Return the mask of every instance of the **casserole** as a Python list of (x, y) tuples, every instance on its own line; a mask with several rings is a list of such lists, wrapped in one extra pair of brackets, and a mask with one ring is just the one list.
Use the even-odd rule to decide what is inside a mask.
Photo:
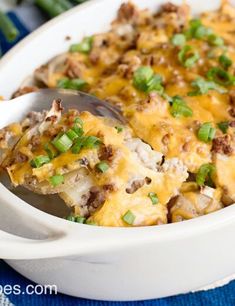
[[(20, 234), (35, 240), (28, 240), (2, 233), (1, 257), (13, 260), (9, 262), (17, 271), (37, 282), (44, 283), (51, 282), (57, 284), (59, 291), (76, 296), (109, 300), (130, 300), (160, 297), (194, 290), (231, 274), (234, 270), (234, 264), (233, 260), (235, 251), (232, 235), (234, 228), (233, 206), (207, 216), (179, 224), (172, 224), (158, 227), (131, 229), (96, 228), (72, 224), (36, 210), (23, 202), (1, 186), (1, 197), (2, 219), (1, 223), (5, 229), (16, 234)], [(0, 73), (1, 93), (8, 98), (19, 84), (25, 78), (38, 66), (60, 52), (67, 50), (68, 42), (64, 41), (64, 36), (75, 33), (77, 18), (81, 21), (80, 36), (74, 38), (79, 39), (94, 32), (105, 30), (108, 24), (113, 18), (122, 1), (113, 1), (109, 10), (110, 2), (102, 0), (88, 3), (65, 14), (33, 34), (7, 55), (1, 62)], [(220, 3), (215, 1), (205, 4), (191, 1), (191, 5), (195, 13), (216, 7)], [(157, 8), (154, 1), (134, 1), (141, 7)], [(48, 45), (47, 50), (42, 50), (36, 59), (31, 56), (35, 51), (37, 46)], [(92, 20), (97, 10), (105, 11), (102, 21)], [(7, 124), (7, 110), (1, 109), (2, 116), (1, 127)], [(18, 63), (26, 61), (27, 57), (27, 64), (20, 69), (16, 69)], [(53, 46), (48, 43), (52, 37), (59, 43)], [(12, 71), (15, 71), (14, 79), (11, 78)], [(14, 215), (10, 213), (12, 208)], [(218, 270), (213, 267), (219, 266)]]
[[(149, 145), (163, 156), (154, 165), (160, 169), (163, 165), (161, 161), (177, 158), (188, 168), (188, 178), (184, 177), (184, 182), (165, 203), (161, 193), (172, 189), (174, 180), (164, 182), (165, 189), (156, 187), (148, 176), (143, 177), (144, 169), (134, 174), (130, 169), (131, 161), (124, 171), (128, 181), (121, 198), (114, 192), (120, 185), (120, 172), (114, 172), (119, 178), (112, 178), (111, 173), (117, 165), (115, 156), (122, 154), (115, 144), (104, 145), (106, 153), (100, 155), (108, 172), (103, 175), (109, 177), (109, 186), (91, 186), (94, 179), (87, 181), (87, 190), (82, 194), (72, 186), (69, 191), (70, 195), (63, 194), (62, 199), (78, 208), (82, 206), (81, 210), (77, 209), (74, 217), (81, 221), (91, 213), (94, 222), (100, 225), (127, 225), (140, 226), (183, 221), (210, 213), (232, 204), (235, 200), (233, 178), (233, 168), (235, 147), (234, 130), (234, 79), (233, 75), (235, 54), (232, 33), (235, 28), (233, 20), (234, 8), (224, 3), (219, 11), (201, 14), (199, 19), (192, 19), (189, 6), (185, 4), (177, 6), (167, 2), (156, 15), (147, 10), (141, 10), (132, 3), (123, 3), (117, 13), (117, 18), (112, 22), (110, 31), (86, 37), (77, 44), (72, 44), (68, 51), (55, 57), (35, 70), (32, 84), (24, 84), (14, 93), (13, 97), (44, 87), (83, 90), (105, 101), (106, 106), (113, 105), (120, 109), (134, 135)], [(34, 174), (52, 169), (54, 163), (65, 158), (65, 153), (57, 150), (52, 154), (43, 148), (42, 133), (34, 131), (31, 141), (22, 144), (14, 154), (12, 169), (9, 174), (14, 185), (13, 172), (25, 169), (24, 176), (30, 175), (29, 159), (38, 152), (40, 161), (36, 167), (41, 169), (33, 170)], [(70, 135), (59, 136), (59, 142), (76, 143), (77, 148), (82, 147), (82, 138), (71, 127)], [(138, 141), (130, 145), (141, 160), (150, 160), (145, 145)], [(0, 146), (6, 146), (4, 139), (10, 140), (14, 128), (9, 127), (0, 132), (2, 140)], [(149, 213), (162, 205), (166, 206), (159, 219)], [(76, 157), (68, 145), (67, 155), (72, 159)], [(51, 131), (52, 140), (57, 134), (54, 124)], [(83, 206), (94, 206), (85, 213)], [(136, 201), (141, 193), (143, 200)], [(66, 185), (57, 187), (65, 190)], [(128, 222), (121, 220), (126, 218), (127, 213)], [(92, 169), (88, 161), (87, 168)], [(138, 168), (136, 160), (134, 169)], [(213, 22), (218, 19), (218, 25)], [(112, 136), (117, 136), (117, 130)], [(122, 134), (122, 127), (118, 134)]]
[[(143, 142), (138, 138), (134, 138), (130, 129), (114, 119), (95, 116), (89, 112), (80, 112), (75, 109), (64, 110), (60, 100), (55, 99), (50, 110), (46, 112), (32, 112), (19, 124), (13, 124), (3, 130), (2, 139), (6, 139), (9, 144), (2, 155), (1, 167), (7, 171), (13, 186), (23, 186), (34, 193), (44, 195), (58, 195), (74, 211), (74, 215), (70, 214), (67, 218), (71, 221), (102, 226), (138, 226), (162, 224), (167, 223), (167, 211), (166, 204), (170, 198), (176, 196), (180, 186), (188, 176), (187, 169), (182, 162), (175, 158), (163, 160), (161, 153), (155, 151), (147, 144)], [(76, 96), (76, 105), (80, 97)], [(18, 102), (12, 101), (13, 107)], [(36, 104), (42, 105), (40, 99)], [(11, 102), (5, 102), (6, 107)], [(65, 100), (64, 106), (68, 106)]]

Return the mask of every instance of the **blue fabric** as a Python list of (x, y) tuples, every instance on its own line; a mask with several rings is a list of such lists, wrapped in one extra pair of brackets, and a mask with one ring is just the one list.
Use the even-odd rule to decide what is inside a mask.
[(9, 12), (7, 15), (9, 16), (15, 25), (18, 29), (20, 33), (20, 34), (16, 41), (15, 41), (11, 43), (7, 41), (6, 40), (1, 32), (0, 30), (0, 44), (3, 55), (5, 53), (18, 42), (27, 35), (29, 34), (29, 32), (25, 25), (22, 22), (17, 16), (14, 12)]
[[(18, 306), (28, 306), (32, 305), (37, 306), (44, 306), (48, 305), (52, 306), (56, 305), (67, 306), (73, 305), (92, 306), (137, 306), (141, 305), (150, 306), (213, 306), (235, 306), (235, 281), (223, 287), (213, 290), (191, 294), (181, 295), (173, 297), (149, 301), (122, 303), (101, 302), (81, 299), (70, 297), (61, 294), (55, 295), (14, 295), (12, 294), (8, 296), (9, 300), (14, 304)], [(23, 290), (23, 292), (27, 285), (31, 284), (33, 283), (20, 275), (12, 269), (4, 262), (0, 260), (0, 286), (11, 285), (20, 285)], [(11, 12), (9, 16), (18, 28), (20, 32), (20, 36), (14, 44), (17, 42), (29, 33), (27, 28), (17, 16), (16, 14)], [(14, 45), (6, 42), (2, 34), (0, 32), (0, 42), (3, 52), (7, 51)]]
[[(48, 305), (52, 306), (56, 305), (65, 306), (72, 306), (76, 305), (89, 306), (138, 306), (142, 305), (147, 306), (235, 306), (235, 281), (230, 283), (230, 284), (218, 289), (195, 293), (154, 300), (134, 302), (105, 302), (80, 299), (60, 294), (46, 295), (9, 295), (8, 297), (11, 302), (18, 306), (25, 306), (29, 305), (38, 306), (44, 306)], [(29, 284), (33, 283), (20, 275), (12, 269), (4, 262), (0, 260), (0, 285), (3, 286), (7, 284), (12, 285), (19, 284), (24, 291), (25, 287)]]

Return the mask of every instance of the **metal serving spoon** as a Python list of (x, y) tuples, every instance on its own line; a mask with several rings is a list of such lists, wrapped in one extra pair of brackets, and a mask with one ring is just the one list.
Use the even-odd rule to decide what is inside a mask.
[[(80, 111), (88, 111), (97, 116), (108, 117), (119, 121), (125, 125), (126, 122), (119, 109), (104, 102), (93, 96), (78, 91), (58, 89), (42, 89), (42, 90), (24, 95), (8, 101), (0, 102), (0, 129), (14, 122), (18, 122), (24, 118), (29, 112), (33, 111), (40, 112), (44, 110), (49, 110), (54, 99), (61, 99), (63, 107), (67, 110), (70, 109), (77, 109)], [(61, 217), (65, 216), (69, 214), (69, 209), (61, 199), (56, 195), (49, 195), (45, 196), (29, 192), (23, 187), (12, 188), (11, 181), (10, 183), (8, 176), (4, 173), (0, 173), (0, 182), (19, 197), (31, 205), (53, 215)]]
[[(54, 99), (62, 99), (62, 104), (65, 110), (72, 109), (77, 109), (80, 111), (88, 111), (97, 116), (109, 117), (117, 120), (123, 123), (127, 123), (126, 122), (119, 109), (105, 102), (100, 100), (94, 96), (81, 92), (71, 90), (57, 89), (41, 89), (39, 91), (27, 94), (8, 101), (0, 102), (0, 114), (1, 118), (0, 123), (0, 128), (2, 128), (8, 124), (14, 122), (21, 120), (31, 111), (40, 112), (44, 110), (49, 110)], [(4, 113), (4, 119), (2, 116)]]

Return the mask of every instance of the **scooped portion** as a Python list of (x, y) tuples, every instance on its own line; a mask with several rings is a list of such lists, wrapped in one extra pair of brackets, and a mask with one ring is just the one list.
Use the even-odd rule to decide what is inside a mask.
[[(70, 110), (64, 113), (60, 101), (55, 99), (50, 110), (39, 113), (30, 113), (27, 118), (18, 124), (18, 138), (5, 154), (1, 161), (1, 167), (7, 171), (14, 186), (21, 185), (33, 192), (43, 194), (58, 194), (71, 208), (73, 213), (71, 217), (82, 223), (94, 224), (104, 226), (138, 226), (162, 224), (167, 223), (167, 203), (179, 194), (179, 189), (188, 176), (187, 169), (179, 159), (175, 158), (164, 160), (162, 154), (153, 150), (149, 145), (134, 137), (131, 130), (127, 127), (106, 118), (96, 117), (88, 112), (80, 113), (76, 110)], [(0, 132), (5, 137), (11, 127), (7, 127)]]

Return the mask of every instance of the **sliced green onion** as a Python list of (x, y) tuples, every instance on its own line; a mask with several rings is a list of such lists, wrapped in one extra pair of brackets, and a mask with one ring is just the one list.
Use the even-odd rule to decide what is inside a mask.
[(64, 176), (62, 175), (55, 175), (51, 177), (50, 176), (49, 180), (52, 186), (55, 187), (63, 183), (64, 181)]
[(210, 28), (203, 26), (201, 20), (199, 19), (192, 19), (190, 22), (190, 26), (188, 30), (184, 33), (187, 39), (193, 39), (191, 38), (200, 39), (206, 39), (211, 45), (218, 46), (222, 46), (223, 44), (223, 40), (219, 37), (213, 34), (212, 28), (211, 30)]
[(9, 42), (13, 42), (19, 35), (20, 34), (18, 30), (11, 20), (7, 15), (0, 11), (0, 29), (7, 40)]
[(73, 2), (77, 3), (75, 4), (80, 4), (86, 2), (88, 0), (73, 0)]
[(123, 131), (123, 127), (119, 126), (115, 126), (115, 128), (117, 131), (117, 133), (121, 133)]
[(194, 114), (193, 113), (192, 109), (188, 106), (187, 105), (183, 99), (179, 96), (174, 96), (173, 98), (172, 96), (171, 109), (170, 111), (173, 117), (178, 117), (182, 116), (186, 117), (190, 117)]
[(220, 37), (214, 34), (212, 34), (208, 36), (208, 41), (211, 45), (216, 46), (223, 46), (224, 44), (224, 40)]
[(98, 224), (93, 221), (87, 220), (86, 223), (87, 225), (96, 226), (98, 226), (96, 225)]
[(86, 222), (86, 218), (81, 216), (76, 216), (75, 218), (75, 222), (78, 223), (84, 224)]
[(79, 139), (77, 141), (73, 146), (71, 150), (73, 154), (77, 154), (81, 151), (82, 147), (82, 141), (83, 140)]
[(215, 128), (211, 128), (208, 136), (208, 140), (210, 141), (214, 139), (216, 133), (216, 129)]
[(90, 37), (85, 37), (80, 43), (71, 45), (70, 50), (70, 52), (78, 52), (87, 54), (90, 53), (90, 52), (92, 48), (93, 41), (93, 37), (92, 36)]
[(186, 38), (184, 34), (176, 34), (172, 37), (171, 41), (174, 46), (183, 46), (186, 42)]
[(82, 148), (86, 148), (91, 149), (97, 148), (101, 143), (101, 140), (98, 138), (94, 136), (83, 136), (85, 137), (80, 137), (77, 141), (72, 148), (72, 153), (77, 154), (79, 153)]
[(86, 222), (86, 218), (81, 216), (78, 216), (70, 215), (66, 218), (68, 221), (72, 221), (72, 222), (84, 224)]
[(191, 68), (199, 59), (200, 58), (199, 53), (195, 50), (193, 50), (193, 47), (188, 45), (187, 45), (183, 47), (178, 54), (178, 58), (180, 62), (183, 66), (187, 68)]
[(194, 36), (195, 31), (199, 28), (202, 24), (200, 19), (194, 19), (190, 20), (189, 24), (189, 28), (186, 32), (185, 30), (185, 35), (187, 39), (192, 39)]
[(228, 57), (226, 55), (222, 54), (219, 58), (219, 62), (224, 69), (227, 70), (232, 64), (232, 60)]
[(78, 90), (82, 90), (87, 84), (87, 82), (81, 79), (77, 78), (78, 79), (74, 79), (62, 78), (64, 79), (60, 79), (57, 83), (57, 87), (60, 88), (67, 89)]
[(203, 164), (199, 169), (199, 170), (196, 176), (196, 181), (199, 186), (207, 185), (212, 186), (213, 184), (212, 177), (215, 171), (215, 166), (212, 164)]
[(65, 219), (72, 222), (75, 222), (75, 216), (71, 215), (70, 215)]
[(103, 173), (104, 173), (109, 169), (109, 165), (104, 161), (102, 161), (97, 164), (96, 165), (96, 169)]
[(154, 75), (154, 72), (151, 67), (145, 66), (141, 66), (135, 71), (133, 79), (133, 85), (138, 89), (145, 92), (151, 92), (155, 91), (159, 93), (160, 95), (163, 94), (164, 89), (161, 83), (162, 83), (162, 77), (159, 75)]
[(202, 25), (200, 25), (196, 30), (195, 28), (194, 37), (194, 38), (198, 39), (202, 39), (207, 37), (208, 35), (212, 34), (212, 30)]
[(30, 161), (30, 165), (34, 168), (38, 168), (42, 167), (45, 163), (46, 164), (50, 162), (50, 158), (47, 156), (41, 155), (36, 157)]
[(77, 135), (79, 137), (80, 137), (84, 134), (84, 130), (76, 125), (75, 123), (72, 129)]
[(160, 95), (163, 94), (164, 89), (162, 85), (162, 78), (161, 76), (156, 74), (156, 75), (153, 76), (147, 83), (147, 92), (153, 92), (155, 91), (159, 93)]
[(123, 221), (130, 225), (133, 225), (134, 222), (136, 217), (135, 216), (129, 209), (123, 216), (122, 219)]
[(220, 130), (225, 134), (226, 134), (229, 127), (229, 122), (227, 121), (222, 121), (224, 122), (219, 122), (217, 125)]
[(211, 123), (209, 122), (207, 122), (202, 124), (198, 131), (198, 136), (199, 140), (200, 140), (207, 143), (208, 142), (209, 142), (214, 138), (216, 131), (216, 129), (212, 127)]
[(195, 19), (191, 19), (190, 22), (190, 29), (196, 30), (194, 29), (197, 29), (200, 25), (201, 27), (202, 23), (200, 19), (198, 18), (193, 18)]
[(138, 89), (145, 92), (148, 90), (148, 83), (152, 78), (154, 76), (154, 72), (151, 67), (145, 66), (141, 66), (134, 72), (133, 81), (134, 86)]
[(72, 129), (69, 129), (66, 133), (66, 134), (71, 140), (72, 141), (73, 141), (80, 136)]
[(214, 82), (224, 86), (234, 85), (235, 83), (235, 77), (230, 74), (226, 71), (219, 67), (212, 67), (207, 73), (207, 75), (208, 79), (214, 81)]
[(48, 155), (50, 159), (52, 159), (56, 157), (57, 155), (58, 157), (58, 153), (53, 146), (48, 143), (47, 143), (44, 145), (44, 149)]
[(73, 7), (69, 0), (56, 0), (56, 2), (60, 3), (61, 6), (66, 10), (68, 10), (72, 8)]
[(56, 0), (58, 1), (52, 0), (35, 0), (35, 4), (44, 11), (52, 18), (57, 16), (69, 9), (72, 8), (72, 7), (71, 3), (66, 0)]
[(69, 84), (69, 88), (67, 89), (80, 90), (84, 89), (84, 88), (87, 84), (87, 82), (81, 79), (77, 78), (78, 79), (74, 79), (70, 80)]
[(188, 30), (185, 33), (187, 39), (191, 39), (193, 38), (198, 39), (202, 39), (206, 38), (214, 32), (209, 28), (206, 27), (202, 25), (202, 23), (200, 19), (192, 19), (190, 22), (190, 26)]
[(82, 129), (84, 124), (81, 118), (77, 117), (76, 117), (74, 121), (75, 124), (79, 124)]
[(52, 143), (58, 151), (64, 153), (68, 151), (71, 147), (73, 145), (73, 141), (65, 134), (59, 134), (52, 142)]
[(63, 78), (59, 80), (58, 79), (57, 86), (59, 88), (61, 88), (68, 89), (69, 85), (69, 81), (71, 81), (67, 78)]
[(227, 89), (224, 88), (212, 81), (208, 81), (203, 79), (204, 78), (197, 78), (197, 79), (193, 81), (191, 85), (195, 88), (195, 90), (191, 92), (188, 93), (189, 96), (195, 96), (200, 95), (207, 94), (209, 90), (215, 90), (222, 94), (227, 93)]
[(88, 136), (84, 137), (82, 144), (82, 145), (84, 148), (88, 148), (91, 149), (96, 148), (101, 144), (101, 140), (98, 138), (94, 136)]
[(150, 192), (148, 195), (148, 196), (151, 200), (153, 205), (155, 205), (159, 203), (159, 200), (157, 194), (153, 192)]
[(72, 130), (80, 137), (84, 134), (83, 127), (83, 120), (82, 122), (81, 118), (77, 117), (76, 119), (75, 117), (74, 124)]

